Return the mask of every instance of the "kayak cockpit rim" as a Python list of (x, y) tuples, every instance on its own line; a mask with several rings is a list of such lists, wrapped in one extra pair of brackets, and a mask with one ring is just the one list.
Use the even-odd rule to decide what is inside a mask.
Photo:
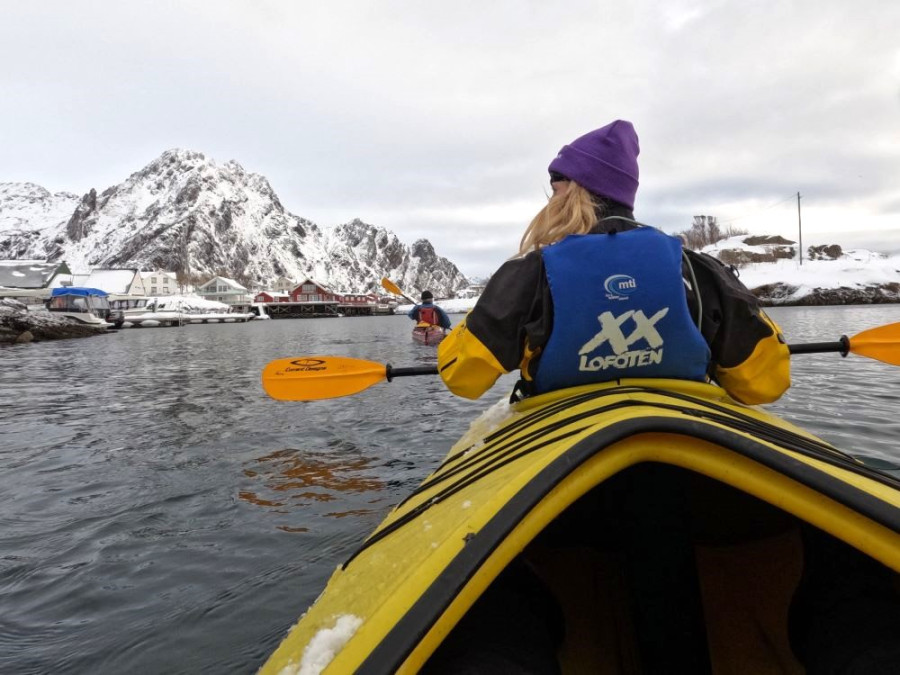
[[(532, 528), (531, 539), (557, 515), (607, 476), (578, 491), (569, 490), (568, 503), (563, 509), (549, 510), (544, 521), (537, 524), (530, 521), (543, 500), (590, 460), (627, 439), (646, 434), (660, 434), (670, 438), (683, 438), (690, 442), (705, 441), (759, 467), (770, 475), (766, 481), (756, 480), (755, 486), (739, 481), (731, 483), (726, 479), (728, 459), (719, 458), (717, 471), (701, 462), (682, 464), (677, 457), (651, 459), (701, 473), (772, 504), (827, 532), (846, 540), (846, 530), (837, 529), (836, 521), (841, 520), (851, 528), (860, 528), (850, 543), (874, 558), (896, 569), (900, 566), (898, 559), (888, 560), (886, 551), (870, 546), (879, 539), (866, 535), (866, 525), (858, 520), (859, 514), (870, 521), (872, 526), (900, 532), (900, 509), (826, 472), (737, 432), (710, 424), (687, 419), (642, 417), (615, 423), (589, 435), (553, 461), (506, 503), (487, 524), (466, 540), (465, 546), (372, 650), (361, 666), (361, 672), (394, 672), (404, 664), (454, 601), (467, 597), (477, 598), (495, 577), (479, 579), (479, 587), (466, 595), (464, 589), (517, 528)], [(815, 502), (827, 498), (847, 509), (817, 513)], [(796, 490), (782, 495), (786, 500), (772, 497), (786, 484), (807, 487), (807, 495), (799, 496)], [(498, 573), (510, 562), (515, 552), (508, 553), (492, 567)], [(648, 460), (622, 458), (623, 463), (615, 472)], [(758, 494), (763, 484), (768, 485), (769, 494)]]
[[(611, 411), (632, 407), (648, 407), (681, 413), (694, 418), (707, 420), (743, 431), (751, 431), (759, 438), (776, 443), (783, 448), (862, 475), (900, 490), (900, 480), (871, 468), (814, 437), (803, 436), (711, 402), (665, 390), (645, 387), (622, 387), (591, 392), (564, 399), (546, 407), (539, 414), (517, 420), (489, 435), (482, 450), (492, 443), (500, 443), (524, 430), (524, 425), (532, 426), (564, 409), (606, 396), (638, 393), (678, 399), (693, 404), (688, 407), (644, 400), (625, 399), (597, 408), (592, 408), (566, 418), (555, 424), (538, 428), (523, 441), (517, 438), (513, 449), (525, 448), (521, 454), (514, 454), (474, 475), (464, 475), (463, 481), (451, 485), (409, 510), (396, 520), (374, 532), (342, 566), (347, 566), (359, 553), (425, 512), (434, 505), (483, 477), (487, 473), (526, 454), (539, 450), (546, 445), (583, 432), (586, 427), (566, 429), (576, 423), (607, 414)], [(482, 453), (474, 455), (465, 450), (450, 457), (427, 479), (399, 504), (402, 505), (419, 495), (469, 468), (472, 462), (480, 461)], [(539, 437), (543, 438), (541, 442), (528, 446), (528, 441)], [(560, 431), (558, 435), (547, 438), (549, 431)], [(698, 405), (711, 410), (704, 412)], [(690, 437), (690, 429), (685, 429), (686, 434)], [(776, 457), (783, 454), (776, 451)]]

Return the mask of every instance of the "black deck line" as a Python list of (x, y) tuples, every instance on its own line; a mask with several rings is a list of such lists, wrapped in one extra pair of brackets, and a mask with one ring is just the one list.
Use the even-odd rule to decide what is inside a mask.
[[(411, 499), (462, 472), (470, 470), (479, 463), (487, 465), (502, 465), (506, 462), (496, 462), (496, 456), (506, 453), (513, 447), (522, 447), (547, 434), (612, 410), (638, 406), (671, 410), (699, 419), (724, 425), (754, 436), (759, 439), (831, 465), (851, 471), (895, 489), (900, 489), (900, 480), (869, 467), (827, 444), (814, 438), (809, 438), (748, 415), (734, 412), (714, 404), (702, 407), (687, 407), (653, 401), (626, 399), (612, 404), (590, 409), (528, 433), (525, 437), (499, 443), (494, 447), (485, 446), (457, 466), (443, 472), (439, 469), (426, 478), (417, 488), (398, 503), (398, 508)], [(373, 535), (344, 563), (343, 568), (363, 550), (424, 511), (423, 505), (419, 505), (386, 528)], [(700, 404), (705, 402), (681, 395), (670, 395), (671, 398)], [(654, 392), (669, 397), (668, 391)], [(436, 498), (433, 503), (438, 503), (443, 498)]]
[(667, 433), (707, 441), (737, 453), (790, 478), (896, 532), (900, 532), (900, 509), (821, 471), (734, 431), (691, 419), (645, 417), (617, 422), (585, 438), (551, 463), (504, 505), (488, 523), (468, 541), (463, 549), (374, 649), (358, 669), (358, 673), (394, 673), (402, 664), (484, 562), (525, 516), (551, 491), (586, 461), (608, 446), (632, 436), (650, 433)]

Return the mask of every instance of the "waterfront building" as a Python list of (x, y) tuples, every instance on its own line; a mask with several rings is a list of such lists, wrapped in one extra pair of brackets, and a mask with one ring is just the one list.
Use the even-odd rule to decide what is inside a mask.
[(253, 302), (259, 303), (291, 302), (290, 294), (286, 292), (266, 291), (260, 291), (254, 298)]
[(143, 272), (141, 276), (148, 295), (153, 296), (164, 296), (178, 294), (180, 290), (177, 280), (177, 273), (159, 270), (148, 272)]
[(342, 296), (332, 291), (323, 285), (311, 279), (308, 278), (294, 287), (290, 292), (291, 302), (336, 303), (341, 302)]
[(229, 305), (249, 305), (251, 301), (250, 291), (235, 280), (220, 276), (216, 276), (211, 279), (197, 288), (197, 294), (205, 299), (225, 303)]
[(289, 294), (298, 285), (296, 281), (282, 276), (277, 279), (270, 287), (274, 292)]
[(74, 285), (84, 287), (100, 289), (111, 295), (146, 296), (147, 294), (139, 269), (133, 268), (99, 268), (93, 270), (87, 275), (74, 275)]
[(0, 260), (0, 287), (20, 289), (50, 289), (63, 286), (72, 286), (74, 276), (65, 262), (48, 262), (40, 260)]

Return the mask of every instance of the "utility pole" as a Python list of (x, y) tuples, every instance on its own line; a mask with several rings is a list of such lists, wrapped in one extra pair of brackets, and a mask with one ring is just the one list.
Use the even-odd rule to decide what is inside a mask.
[(191, 278), (189, 252), (189, 243), (192, 223), (186, 221), (184, 230), (185, 234), (183, 240), (183, 273), (185, 276), (184, 285), (181, 290), (183, 295), (185, 292), (185, 287), (189, 287), (191, 282)]
[(803, 254), (802, 235), (802, 228), (800, 207), (800, 203), (801, 195), (798, 190), (797, 195), (798, 217), (799, 248), (799, 262), (802, 267)]

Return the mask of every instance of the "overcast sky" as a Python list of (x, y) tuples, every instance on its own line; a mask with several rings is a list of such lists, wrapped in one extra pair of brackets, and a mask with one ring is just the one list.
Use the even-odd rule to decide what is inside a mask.
[(26, 181), (79, 194), (121, 182), (169, 148), (190, 148), (222, 162), (232, 159), (268, 179), (287, 209), (326, 228), (356, 218), (394, 231), (407, 245), (424, 236), (469, 276), (488, 274), (515, 251), (526, 224), (547, 199), (547, 166), (562, 145), (617, 118), (633, 121), (642, 143), (636, 217), (672, 233), (689, 228), (693, 214), (715, 215), (725, 225), (797, 239), (797, 191), (801, 194), (803, 244), (831, 242), (900, 251), (900, 2), (828, 0), (715, 2), (508, 1), (220, 0), (0, 1), (0, 181)]

